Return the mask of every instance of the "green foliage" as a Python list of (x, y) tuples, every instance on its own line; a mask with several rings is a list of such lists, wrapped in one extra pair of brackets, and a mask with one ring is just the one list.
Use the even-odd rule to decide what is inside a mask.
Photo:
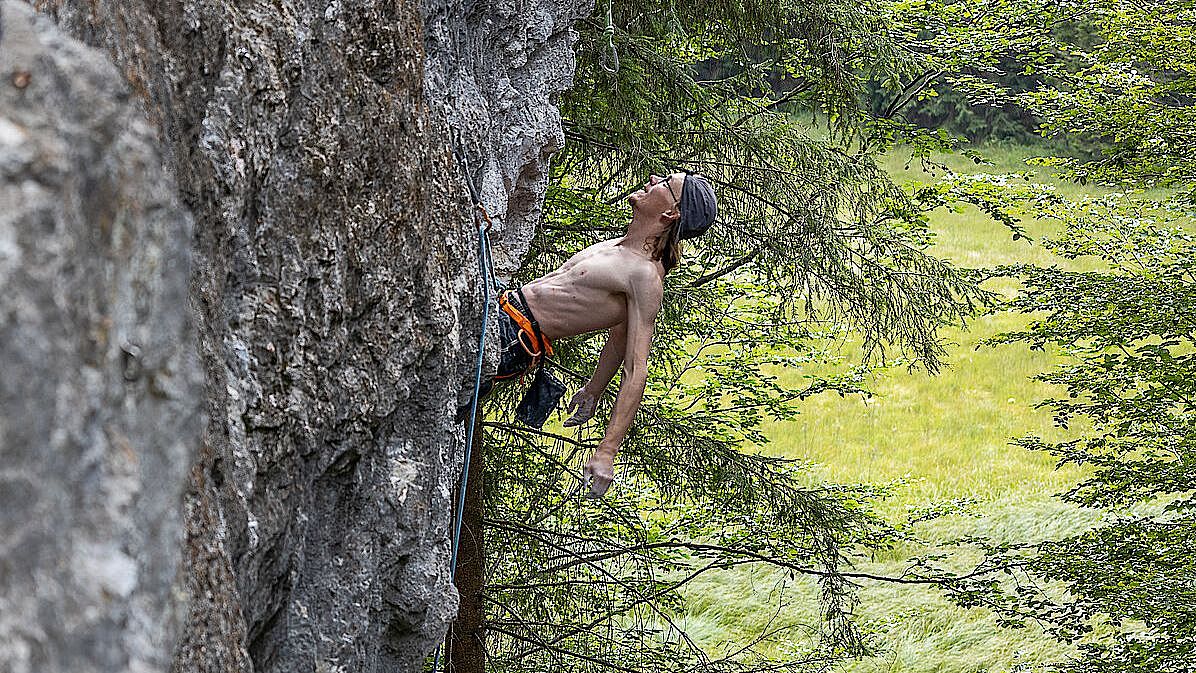
[[(827, 659), (866, 651), (849, 615), (854, 601), (848, 578), (839, 572), (860, 546), (878, 546), (895, 533), (860, 504), (873, 496), (872, 489), (809, 485), (799, 464), (740, 451), (742, 445), (767, 441), (758, 429), (763, 421), (793, 417), (802, 399), (826, 391), (859, 392), (857, 370), (822, 377), (795, 391), (781, 386), (772, 370), (821, 357), (811, 349), (814, 324), (771, 325), (779, 300), (753, 285), (724, 278), (695, 287), (668, 285), (665, 311), (658, 323), (645, 404), (621, 455), (621, 484), (599, 504), (578, 496), (576, 462), (595, 446), (609, 414), (613, 393), (602, 404), (596, 422), (572, 436), (551, 428), (543, 435), (495, 418), (489, 422), (487, 485), (493, 581), (489, 598), (499, 608), (491, 618), (495, 669), (534, 670), (538, 667), (603, 668), (670, 666), (720, 671), (803, 670)], [(758, 563), (815, 578), (822, 586), (820, 635), (781, 662), (760, 660), (749, 646), (723, 661), (710, 658), (674, 621), (682, 611), (681, 590), (708, 572)], [(598, 233), (563, 218), (550, 225), (552, 247), (538, 255), (529, 275), (551, 266)], [(562, 343), (555, 363), (577, 385), (597, 357), (600, 339)], [(612, 210), (590, 201), (583, 207), (586, 222), (618, 222)], [(575, 192), (554, 188), (554, 199), (576, 199)], [(781, 629), (755, 645), (787, 636)], [(510, 408), (513, 402), (499, 399), (493, 407)]]
[(941, 73), (925, 88), (910, 98), (903, 108), (893, 110), (894, 96), (878, 82), (872, 85), (871, 112), (878, 117), (898, 116), (906, 122), (931, 132), (945, 131), (959, 136), (972, 145), (999, 142), (1023, 144), (1042, 144), (1038, 132), (1039, 120), (1031, 116), (1012, 99), (1017, 95), (1033, 89), (1039, 82), (1039, 78), (1005, 63), (982, 72)]
[(1042, 161), (1074, 180), (1119, 189), (1091, 199), (1033, 201), (1032, 215), (1059, 223), (1059, 232), (1043, 244), (1063, 257), (1094, 260), (1094, 271), (1020, 265), (999, 270), (1024, 286), (1006, 308), (1034, 317), (1027, 328), (1002, 335), (992, 343), (1026, 343), (1032, 348), (1058, 348), (1068, 357), (1064, 365), (1037, 377), (1067, 392), (1042, 403), (1061, 427), (1078, 426), (1079, 436), (1061, 441), (1029, 436), (1017, 441), (1023, 447), (1052, 453), (1063, 463), (1085, 467), (1090, 475), (1064, 496), (1066, 500), (1107, 510), (1108, 522), (1088, 532), (1037, 545), (994, 545), (984, 567), (1005, 572), (1014, 583), (1001, 583), (995, 577), (958, 584), (955, 595), (963, 604), (992, 606), (1013, 626), (1032, 619), (1061, 641), (1078, 643), (1080, 657), (1057, 664), (1060, 671), (1192, 671), (1196, 655), (1196, 564), (1193, 560), (1196, 443), (1196, 242), (1189, 230), (1195, 185), (1191, 142), (1196, 136), (1196, 94), (1191, 32), (1196, 12), (1189, 2), (1136, 3), (1102, 0), (1083, 3), (998, 2), (995, 7), (1010, 24), (1069, 22), (1093, 31), (1083, 40), (1053, 35), (1035, 46), (1019, 41), (1020, 32), (997, 25), (978, 26), (975, 43), (1002, 45), (1002, 56), (1015, 55), (1044, 76), (1044, 85), (1015, 98), (1044, 121), (1044, 134), (1082, 138), (1099, 151), (1084, 158), (1053, 158)]
[[(1046, 244), (1067, 257), (1093, 256), (1105, 262), (1105, 271), (1068, 272), (1055, 268), (1021, 267), (1007, 270), (1024, 281), (1026, 289), (1008, 308), (1039, 316), (1025, 330), (1003, 334), (994, 343), (1024, 342), (1035, 348), (1057, 346), (1069, 356), (1069, 362), (1037, 378), (1063, 388), (1067, 395), (1042, 402), (1064, 428), (1080, 418), (1089, 429), (1076, 439), (1050, 442), (1033, 436), (1018, 440), (1026, 448), (1052, 452), (1061, 462), (1090, 467), (1090, 475), (1064, 497), (1072, 502), (1112, 510), (1113, 522), (1084, 534), (1044, 544), (1027, 556), (1025, 550), (999, 554), (1032, 580), (1018, 597), (1001, 605), (1010, 615), (1031, 614), (1065, 642), (1089, 636), (1081, 645), (1084, 658), (1062, 668), (1079, 671), (1188, 671), (1196, 657), (1196, 592), (1193, 535), (1196, 531), (1192, 494), (1196, 487), (1196, 353), (1196, 239), (1175, 222), (1189, 215), (1169, 204), (1130, 200), (1116, 194), (1054, 211), (1063, 222), (1062, 235)], [(1047, 582), (1062, 582), (1068, 591), (1064, 597), (1043, 588)]]
[(1196, 91), (1196, 53), (1191, 49), (1196, 32), (1196, 7), (1186, 0), (1161, 0), (1145, 3), (1104, 0), (1088, 3), (1083, 14), (1100, 40), (1089, 49), (1070, 44), (1075, 57), (1061, 63), (1046, 60), (1041, 69), (1060, 84), (1025, 94), (1021, 99), (1044, 119), (1044, 133), (1089, 139), (1101, 147), (1099, 157), (1064, 163), (1069, 175), (1079, 181), (1105, 184), (1174, 187), (1191, 190), (1196, 171), (1196, 108), (1191, 97)]
[[(622, 455), (621, 485), (602, 503), (578, 498), (576, 464), (591, 450), (610, 410), (608, 397), (593, 425), (570, 435), (555, 427), (532, 433), (494, 412), (487, 421), (488, 645), (493, 670), (809, 670), (869, 652), (867, 633), (854, 614), (860, 573), (850, 567), (907, 542), (908, 528), (893, 528), (868, 508), (883, 489), (823, 485), (802, 465), (742, 449), (768, 441), (763, 424), (794, 418), (806, 400), (825, 392), (861, 396), (869, 366), (888, 357), (933, 371), (942, 363), (941, 331), (994, 297), (977, 285), (981, 277), (928, 255), (930, 211), (974, 206), (1004, 226), (1014, 240), (1027, 237), (1026, 215), (1056, 221), (1061, 231), (1043, 242), (1056, 255), (1097, 260), (1077, 269), (1012, 264), (997, 273), (1023, 289), (1006, 307), (1033, 317), (1031, 324), (993, 341), (1063, 350), (1067, 364), (1038, 378), (1068, 392), (1042, 406), (1079, 435), (1026, 437), (1020, 443), (1090, 471), (1067, 499), (1110, 509), (1106, 525), (1045, 544), (973, 541), (989, 553), (978, 568), (961, 578), (923, 558), (903, 581), (945, 582), (959, 604), (991, 607), (1006, 625), (1033, 619), (1063, 643), (1078, 643), (1083, 657), (1059, 666), (1078, 671), (1189, 671), (1193, 653), (1192, 513), (1193, 241), (1181, 226), (1193, 172), (1191, 8), (1176, 0), (1145, 4), (1104, 0), (992, 0), (983, 3), (906, 0), (881, 3), (730, 2), (610, 6), (611, 24), (594, 19), (583, 27), (576, 87), (562, 103), (568, 143), (555, 167), (546, 224), (520, 274), (539, 276), (585, 245), (622, 233), (626, 216), (617, 205), (647, 174), (682, 167), (710, 174), (720, 191), (721, 224), (692, 248), (669, 280), (650, 365), (650, 388)], [(919, 126), (915, 105), (949, 90), (975, 106), (1017, 106), (1074, 153), (1042, 161), (1076, 180), (1121, 190), (1075, 201), (1012, 176), (979, 178), (951, 174), (936, 184), (895, 187), (874, 157), (901, 144), (921, 162), (960, 145), (946, 130)], [(717, 656), (692, 637), (684, 621), (686, 588), (736, 567), (791, 574), (818, 588), (816, 618), (795, 621), (764, 616), (755, 630)], [(600, 350), (596, 339), (562, 344), (556, 365), (574, 385), (582, 382)], [(849, 329), (861, 348), (856, 367), (833, 362), (825, 346)], [(781, 374), (796, 367), (808, 373), (801, 386)], [(1146, 199), (1134, 186), (1171, 189)], [(509, 388), (492, 407), (511, 408)], [(911, 517), (941, 516), (934, 507)]]
[[(794, 417), (804, 399), (823, 393), (859, 394), (863, 372), (886, 355), (932, 370), (941, 364), (940, 328), (961, 322), (986, 295), (974, 276), (924, 253), (930, 239), (924, 211), (936, 205), (912, 199), (875, 163), (869, 116), (862, 109), (868, 81), (911, 71), (910, 55), (891, 40), (877, 6), (867, 3), (718, 2), (652, 6), (612, 5), (613, 35), (599, 19), (583, 27), (576, 86), (562, 103), (568, 145), (557, 159), (545, 225), (516, 281), (546, 273), (583, 246), (623, 233), (628, 215), (619, 204), (648, 174), (682, 166), (709, 175), (719, 190), (720, 220), (715, 230), (693, 245), (666, 283), (665, 303), (656, 327), (646, 399), (620, 456), (620, 484), (600, 503), (580, 500), (576, 464), (594, 447), (611, 408), (612, 390), (592, 424), (571, 435), (550, 425), (542, 433), (515, 426), (498, 410), (511, 408), (516, 389), (498, 391), (486, 426), (487, 646), (493, 670), (604, 670), (805, 671), (869, 651), (852, 613), (856, 601), (851, 564), (902, 537), (864, 504), (877, 496), (874, 488), (813, 484), (801, 465), (743, 449), (767, 442), (761, 424)], [(680, 622), (685, 586), (714, 571), (758, 565), (817, 583), (815, 622), (769, 624), (718, 658), (697, 645)], [(825, 343), (846, 329), (858, 335), (864, 356), (860, 364), (815, 376), (796, 389), (782, 383), (776, 372), (828, 359)], [(553, 365), (574, 384), (583, 383), (602, 345), (598, 339), (561, 343)], [(793, 110), (827, 123), (816, 139)], [(609, 35), (618, 51), (619, 69), (610, 73)], [(788, 640), (783, 659), (766, 654)], [(726, 76), (702, 79), (720, 63)]]
[[(913, 68), (910, 55), (889, 39), (877, 7), (855, 3), (693, 3), (646, 12), (616, 6), (617, 46), (623, 55), (619, 72), (612, 74), (600, 68), (600, 56), (581, 52), (576, 86), (562, 106), (569, 143), (558, 159), (557, 174), (569, 188), (593, 190), (593, 199), (615, 204), (639, 185), (647, 174), (682, 167), (709, 175), (717, 186), (720, 200), (720, 223), (689, 256), (697, 276), (680, 281), (699, 285), (735, 271), (781, 298), (777, 308), (791, 312), (795, 301), (816, 301), (802, 306), (829, 321), (845, 321), (862, 332), (866, 351), (895, 344), (906, 358), (935, 369), (941, 352), (934, 332), (943, 325), (959, 323), (980, 295), (971, 277), (923, 253), (927, 233), (921, 211), (875, 162), (876, 143), (858, 147), (872, 129), (862, 107), (867, 82), (881, 74), (899, 78)], [(695, 66), (717, 57), (737, 62), (732, 74), (715, 81), (695, 79)], [(805, 110), (827, 121), (826, 138), (811, 138), (807, 128), (785, 111)], [(740, 60), (744, 43), (756, 45), (765, 61)], [(770, 73), (782, 73), (789, 83), (782, 94), (768, 86)], [(590, 46), (601, 52), (600, 26), (593, 25)]]

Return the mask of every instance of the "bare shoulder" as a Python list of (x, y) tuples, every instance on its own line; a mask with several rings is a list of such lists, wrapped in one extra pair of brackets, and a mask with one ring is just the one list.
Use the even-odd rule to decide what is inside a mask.
[(630, 266), (628, 275), (629, 279), (638, 284), (653, 287), (663, 287), (663, 279), (659, 263), (651, 260), (646, 260), (642, 258), (638, 258), (636, 263)]
[(617, 240), (612, 239), (598, 242), (590, 245), (575, 253), (561, 267), (566, 268), (592, 259), (615, 247)]
[(658, 301), (663, 293), (663, 280), (659, 264), (654, 261), (632, 254), (625, 268), (625, 278), (628, 285), (628, 290), (638, 296)]
[(609, 249), (617, 247), (619, 239), (607, 239), (590, 245), (583, 249), (583, 251), (593, 251)]

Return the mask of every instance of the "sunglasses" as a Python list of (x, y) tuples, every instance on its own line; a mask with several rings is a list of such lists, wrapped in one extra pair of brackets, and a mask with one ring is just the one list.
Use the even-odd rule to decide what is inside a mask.
[[(665, 177), (660, 181), (665, 184), (669, 191), (675, 203), (679, 204), (680, 199), (679, 198), (674, 191), (671, 186), (671, 176), (667, 176), (669, 177)], [(656, 184), (660, 184), (659, 182)]]

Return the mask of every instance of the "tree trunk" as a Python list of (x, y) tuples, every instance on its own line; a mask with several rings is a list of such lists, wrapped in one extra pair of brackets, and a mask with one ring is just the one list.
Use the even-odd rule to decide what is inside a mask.
[(462, 528), (456, 573), (454, 579), (460, 598), (458, 615), (450, 630), (447, 670), (451, 673), (485, 673), (485, 647), (483, 594), (485, 579), (485, 555), (483, 517), (484, 471), (484, 459), (482, 422), (484, 415), (480, 404), (474, 422), (474, 442), (468, 470), (468, 478), (462, 518)]

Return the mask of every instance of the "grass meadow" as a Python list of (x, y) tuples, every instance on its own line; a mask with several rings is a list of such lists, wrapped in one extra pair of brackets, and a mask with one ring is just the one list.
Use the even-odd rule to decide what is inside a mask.
[[(914, 529), (926, 544), (905, 544), (858, 568), (872, 573), (898, 575), (910, 557), (932, 552), (960, 536), (983, 535), (999, 540), (1040, 540), (1090, 526), (1096, 514), (1062, 504), (1052, 496), (1074, 484), (1080, 475), (1076, 468), (1057, 470), (1051, 457), (1010, 446), (1011, 438), (1025, 434), (1059, 437), (1049, 415), (1031, 406), (1052, 391), (1029, 377), (1054, 365), (1057, 356), (1020, 347), (976, 347), (983, 338), (1021, 326), (1025, 317), (995, 314), (948, 333), (950, 367), (935, 376), (900, 369), (880, 371), (870, 383), (875, 396), (869, 400), (825, 396), (808, 401), (798, 420), (768, 426), (768, 453), (809, 461), (814, 477), (833, 482), (892, 484), (892, 494), (877, 509), (898, 522), (913, 511), (954, 501), (961, 505), (958, 512), (917, 524)], [(1009, 671), (1066, 656), (1066, 652), (1031, 626), (1016, 630), (998, 628), (988, 611), (955, 607), (930, 587), (872, 583), (863, 585), (856, 614), (881, 647), (877, 656), (847, 663), (840, 670), (852, 672), (940, 672)], [(790, 623), (817, 623), (815, 587), (759, 567), (708, 575), (691, 585), (685, 627), (713, 652), (721, 651), (729, 638), (742, 642), (758, 632)], [(936, 254), (964, 266), (985, 266), (1022, 261), (1068, 264), (1029, 242), (1012, 240), (1011, 233), (973, 208), (935, 214)], [(976, 165), (965, 157), (948, 157), (945, 162), (953, 171), (1003, 173), (1032, 170), (1023, 163), (1033, 150), (1021, 148), (990, 148), (983, 152), (993, 165)], [(885, 165), (897, 181), (935, 179), (915, 166), (906, 168), (903, 156), (889, 156)], [(965, 548), (957, 551), (960, 570), (976, 557)], [(1061, 194), (1082, 195), (1080, 186), (1056, 184)], [(1046, 232), (1042, 222), (1026, 224), (1033, 237)], [(802, 385), (803, 371), (786, 372), (795, 387)], [(1037, 169), (1036, 181), (1053, 182), (1044, 169)], [(789, 582), (782, 599), (776, 589), (781, 581)]]

